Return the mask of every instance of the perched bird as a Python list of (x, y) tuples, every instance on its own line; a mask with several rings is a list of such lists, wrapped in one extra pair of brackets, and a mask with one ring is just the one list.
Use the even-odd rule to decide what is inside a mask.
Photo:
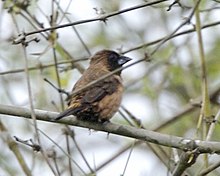
[[(73, 115), (82, 120), (96, 121), (101, 122), (109, 121), (110, 118), (117, 112), (121, 102), (123, 90), (122, 80), (120, 74), (121, 76), (121, 70), (107, 78), (98, 82), (87, 89), (82, 91), (77, 94), (70, 97), (68, 103), (68, 108), (57, 116), (55, 120), (58, 120), (66, 116)], [(84, 72), (80, 79), (76, 83), (72, 90), (72, 91), (76, 91), (87, 85), (89, 83), (96, 80), (104, 75), (105, 75), (116, 69), (121, 68), (123, 64), (131, 60), (130, 58), (121, 55), (113, 51), (109, 50), (103, 50), (98, 52), (93, 56), (91, 58), (90, 64), (88, 68)]]

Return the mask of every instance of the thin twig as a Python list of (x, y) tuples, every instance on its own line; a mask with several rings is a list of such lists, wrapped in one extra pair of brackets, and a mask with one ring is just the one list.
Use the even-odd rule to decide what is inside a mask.
[[(30, 71), (34, 70), (43, 69), (50, 67), (54, 67), (56, 65), (53, 63), (51, 64), (39, 64), (35, 66), (31, 67), (28, 67), (29, 72)], [(69, 64), (73, 63), (72, 64), (77, 62), (84, 61), (88, 60), (88, 58), (84, 58), (80, 59), (73, 60), (61, 61), (56, 64), (58, 65), (68, 64), (71, 63)], [(4, 75), (16, 73), (20, 73), (25, 71), (25, 69), (23, 68), (19, 69), (15, 69), (7, 71), (0, 72), (0, 75)]]
[(72, 162), (73, 162), (78, 169), (82, 172), (82, 174), (86, 176), (86, 172), (84, 171), (82, 167), (80, 167), (80, 165), (73, 159), (71, 155), (70, 155), (56, 142), (49, 136), (44, 132), (40, 129), (38, 129), (40, 133), (41, 133), (58, 148), (61, 150), (59, 151), (62, 151), (71, 161)]
[[(166, 38), (166, 37), (166, 36), (159, 39), (146, 43), (140, 45), (126, 50), (122, 52), (122, 54), (126, 54), (126, 53), (140, 49), (146, 47), (150, 47), (148, 46), (154, 45), (158, 43)], [(181, 36), (187, 34), (194, 32), (195, 32), (196, 29), (194, 27), (191, 29), (185, 30), (181, 32), (177, 33), (170, 37), (170, 39), (174, 39), (173, 38)], [(201, 29), (204, 29), (218, 25), (220, 25), (220, 21), (216, 21), (216, 22), (211, 23), (201, 26)]]
[[(70, 147), (69, 138), (67, 134), (65, 134), (66, 144), (68, 156), (69, 154), (71, 157), (71, 152)], [(70, 175), (71, 176), (73, 176), (72, 165), (71, 158), (68, 158), (69, 171)]]
[(15, 136), (14, 137), (17, 142), (18, 142), (30, 147), (34, 150), (32, 151), (36, 151), (37, 152), (41, 150), (41, 146), (35, 143), (34, 143), (32, 139), (28, 140), (23, 140)]
[[(36, 118), (36, 116), (34, 112), (34, 108), (33, 101), (31, 85), (30, 81), (30, 77), (29, 73), (28, 66), (29, 65), (27, 56), (26, 49), (25, 45), (26, 45), (24, 40), (22, 40), (22, 47), (24, 56), (25, 64), (25, 73), (27, 84), (28, 95), (30, 107), (31, 113), (30, 111), (31, 118), (33, 121), (33, 122), (35, 133), (37, 140), (38, 143), (41, 148), (41, 150), (40, 151), (43, 157), (47, 163), (51, 170), (55, 176), (57, 175), (56, 171), (55, 171), (47, 157), (46, 154), (42, 148), (42, 147), (38, 131), (37, 123)], [(14, 20), (14, 16), (12, 14), (12, 16)], [(16, 20), (15, 23), (16, 24), (17, 24)], [(17, 30), (18, 31), (19, 31), (18, 27)]]
[(215, 116), (213, 120), (213, 123), (211, 123), (208, 133), (206, 139), (206, 141), (209, 141), (210, 140), (215, 128), (216, 124), (217, 123), (220, 116), (220, 108), (219, 110)]
[[(83, 40), (81, 36), (75, 26), (72, 26), (73, 29), (76, 35), (83, 46), (85, 50), (86, 50), (89, 55), (90, 57), (91, 55), (91, 53), (88, 47)], [(57, 4), (58, 8), (61, 12), (63, 15), (63, 17), (61, 17), (61, 19), (59, 23), (61, 22), (63, 18), (68, 19), (67, 20), (70, 24), (71, 22), (71, 21), (66, 14), (66, 12), (70, 5), (72, 0), (70, 0), (68, 6), (67, 4), (67, 8), (64, 12), (63, 10), (59, 5), (57, 1), (58, 0), (53, 1)]]
[(67, 125), (66, 128), (64, 130), (64, 134), (69, 135), (72, 139), (76, 147), (84, 161), (88, 168), (89, 168), (90, 172), (94, 173), (94, 171), (89, 164), (85, 156), (80, 148), (80, 147), (77, 142), (75, 138), (75, 135), (73, 130), (71, 130)]
[(4, 133), (4, 139), (3, 137), (4, 142), (8, 145), (9, 149), (12, 151), (16, 158), (25, 175), (28, 176), (32, 176), (31, 171), (28, 166), (26, 161), (25, 161), (24, 157), (21, 152), (17, 144), (9, 134), (8, 130), (7, 129), (4, 124), (3, 124), (1, 120), (0, 121), (0, 132), (3, 133)]
[(145, 7), (150, 6), (164, 2), (169, 0), (160, 0), (152, 2), (147, 2), (140, 5), (134, 6), (129, 8), (114, 12), (107, 14), (102, 15), (102, 16), (90, 19), (84, 20), (80, 20), (76, 22), (65, 24), (57, 26), (41, 29), (25, 33), (22, 33), (20, 37), (14, 40), (18, 41), (14, 44), (18, 44), (19, 43), (27, 37), (27, 36), (32, 35), (38, 33), (40, 33), (53, 30), (62, 28), (71, 26), (75, 26), (81, 24), (97, 21), (103, 21), (105, 22), (108, 18), (119, 15), (120, 14), (134, 10), (136, 10)]
[(50, 85), (60, 93), (67, 94), (65, 95), (69, 96), (69, 93), (63, 89), (59, 88), (58, 88), (46, 78), (44, 78), (44, 81), (48, 83)]
[[(132, 48), (129, 49), (122, 52), (122, 54), (125, 54), (135, 50), (141, 49), (142, 48), (151, 46), (156, 44), (165, 38), (166, 37), (163, 37), (161, 38), (148, 43), (142, 44), (136, 47)], [(194, 32), (195, 32), (195, 28), (193, 28), (188, 30), (187, 30), (177, 33), (170, 38), (171, 39), (187, 34)], [(53, 65), (55, 64), (50, 64), (44, 65), (42, 64), (37, 66), (31, 67), (29, 67), (28, 70), (33, 70), (42, 69), (55, 66)], [(61, 61), (56, 64), (60, 65), (69, 63), (73, 63), (88, 60), (88, 58), (84, 58), (80, 59), (64, 61)], [(13, 73), (17, 73), (24, 72), (24, 71), (23, 67), (22, 69), (17, 69), (1, 72), (0, 71), (0, 75), (4, 75)], [(220, 25), (220, 21), (216, 21), (216, 22), (211, 23), (201, 26), (201, 29), (204, 29), (219, 25)]]
[(204, 176), (209, 175), (207, 174), (218, 168), (219, 166), (220, 168), (220, 161), (219, 161), (217, 162), (212, 165), (211, 165), (203, 170), (197, 175), (200, 176)]
[(193, 16), (201, 0), (198, 0), (195, 5), (195, 6), (188, 17), (172, 32), (168, 35), (162, 40), (159, 42), (159, 43), (149, 55), (149, 57), (150, 57), (155, 54), (160, 47), (166, 42), (172, 38), (176, 33), (176, 32), (182, 28), (182, 27), (188, 23), (189, 23)]
[(126, 116), (119, 108), (119, 112), (118, 110), (119, 113), (127, 123), (131, 126), (135, 126)]
[[(163, 122), (153, 129), (156, 131), (159, 131), (168, 126), (171, 122), (173, 123), (175, 122), (185, 115), (201, 107), (196, 106), (193, 104), (189, 102), (189, 103), (182, 107), (182, 108), (178, 113), (171, 117), (167, 121)], [(209, 95), (210, 93), (211, 99), (217, 96), (215, 95), (218, 94), (220, 91), (220, 87), (215, 88), (214, 90), (210, 90)], [(200, 96), (194, 99), (195, 102), (200, 102), (202, 100), (202, 96)]]
[(129, 162), (130, 158), (134, 148), (136, 141), (134, 141), (132, 146), (130, 148), (129, 154), (127, 159), (126, 162), (123, 172), (122, 176), (124, 176)]
[(198, 0), (188, 18), (182, 23), (172, 32), (164, 38), (158, 44), (152, 51), (149, 55), (145, 56), (144, 58), (127, 65), (128, 66), (122, 67), (111, 72), (110, 73), (103, 76), (96, 80), (91, 82), (85, 86), (72, 92), (70, 95), (71, 96), (75, 95), (89, 88), (93, 85), (103, 80), (120, 71), (127, 68), (132, 66), (140, 62), (141, 62), (151, 59), (151, 58), (163, 44), (173, 37), (177, 31), (190, 21), (195, 12), (196, 8), (198, 7), (199, 3), (202, 0)]
[[(53, 51), (52, 49), (53, 52), (55, 69), (56, 77), (58, 88), (60, 91), (61, 89), (61, 84), (60, 75), (58, 69), (58, 67), (57, 62), (58, 64), (57, 56), (55, 48), (54, 44), (55, 46), (57, 44), (55, 44), (57, 42), (55, 41), (54, 40), (55, 43), (54, 42), (53, 45)], [(60, 102), (62, 110), (63, 112), (64, 108), (64, 102), (63, 98), (61, 94), (59, 94)]]
[[(196, 21), (196, 31), (198, 42), (199, 52), (199, 56), (201, 68), (201, 78), (202, 96), (202, 105), (197, 125), (197, 133), (201, 126), (201, 122), (203, 126), (202, 133), (202, 139), (205, 140), (207, 135), (207, 134), (210, 124), (205, 121), (212, 119), (211, 115), (210, 100), (208, 92), (208, 87), (207, 74), (206, 67), (205, 54), (203, 40), (201, 30), (201, 22), (200, 18), (199, 5), (196, 9), (195, 13)], [(204, 155), (204, 161), (207, 168), (208, 165), (208, 156), (206, 155)], [(199, 4), (200, 2), (199, 0), (197, 1), (194, 0), (196, 4)]]

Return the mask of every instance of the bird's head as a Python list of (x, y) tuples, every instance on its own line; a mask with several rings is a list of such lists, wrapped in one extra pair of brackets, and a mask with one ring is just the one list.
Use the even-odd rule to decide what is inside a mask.
[(108, 50), (102, 50), (98, 52), (91, 58), (90, 66), (91, 65), (102, 64), (104, 66), (110, 71), (112, 71), (123, 66), (126, 63), (132, 59), (130, 58), (119, 54), (114, 51)]

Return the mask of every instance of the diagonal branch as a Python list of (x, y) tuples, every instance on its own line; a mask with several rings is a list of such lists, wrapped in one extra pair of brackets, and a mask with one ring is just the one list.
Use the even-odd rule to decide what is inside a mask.
[(113, 12), (94, 18), (83, 20), (81, 20), (74, 22), (66, 24), (58, 25), (59, 26), (50, 27), (29, 32), (20, 34), (13, 42), (13, 44), (18, 44), (25, 40), (25, 37), (38, 33), (44, 32), (48, 31), (62, 28), (71, 26), (75, 26), (81, 24), (97, 21), (101, 21), (106, 22), (107, 19), (111, 17), (116, 16), (120, 14), (121, 14), (134, 10), (157, 4), (167, 1), (169, 0), (158, 0), (156, 1), (150, 2), (146, 2), (142, 4), (125, 9), (118, 11)]
[[(169, 135), (163, 134), (156, 132), (148, 130), (117, 124), (110, 123), (104, 124), (78, 120), (75, 118), (67, 118), (61, 120), (56, 123), (59, 123), (76, 126), (86, 128), (93, 129), (98, 131), (102, 131), (123, 136), (137, 139), (145, 141), (164, 146), (176, 148), (186, 151), (191, 151), (196, 149), (199, 154), (204, 153), (215, 153), (220, 154), (220, 142), (187, 139), (180, 137)], [(4, 105), (0, 105), (0, 114), (2, 114), (14, 116), (27, 118), (31, 119), (31, 110), (27, 108), (12, 106)], [(36, 118), (39, 120), (55, 123), (54, 120), (58, 113), (40, 110), (35, 110)]]

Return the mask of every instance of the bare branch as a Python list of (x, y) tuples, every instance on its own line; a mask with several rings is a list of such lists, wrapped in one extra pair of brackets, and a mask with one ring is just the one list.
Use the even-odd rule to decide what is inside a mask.
[(81, 24), (97, 21), (101, 21), (106, 22), (107, 19), (111, 17), (116, 16), (123, 13), (138, 9), (145, 7), (150, 6), (164, 2), (169, 0), (157, 0), (159, 1), (150, 2), (146, 2), (140, 5), (134, 6), (129, 8), (114, 12), (102, 15), (102, 16), (90, 19), (82, 20), (81, 20), (74, 22), (66, 24), (56, 26), (47, 28), (41, 29), (34, 31), (26, 33), (24, 33), (20, 34), (18, 38), (14, 40), (13, 44), (18, 44), (22, 42), (27, 36), (32, 35), (38, 33), (49, 31), (62, 28), (71, 26), (75, 26)]
[(180, 160), (173, 173), (173, 176), (178, 176), (182, 175), (187, 168), (191, 166), (195, 163), (197, 158), (200, 155), (197, 153), (197, 149), (196, 149), (192, 151), (183, 152), (180, 157)]
[[(156, 132), (148, 130), (117, 124), (109, 123), (104, 124), (100, 123), (96, 123), (87, 121), (82, 121), (78, 120), (74, 117), (68, 118), (55, 122), (59, 123), (71, 125), (86, 128), (93, 129), (98, 131), (102, 131), (123, 136), (137, 139), (157, 144), (164, 146), (176, 148), (180, 149), (184, 151), (191, 151), (197, 149), (198, 153), (215, 153), (220, 154), (220, 142), (187, 139), (180, 137), (169, 135), (163, 134)], [(0, 113), (2, 114), (14, 116), (27, 118), (31, 119), (31, 110), (27, 108), (17, 107), (16, 106), (0, 105)], [(34, 110), (37, 119), (39, 120), (56, 123), (52, 120), (54, 120), (58, 113), (40, 110)]]

